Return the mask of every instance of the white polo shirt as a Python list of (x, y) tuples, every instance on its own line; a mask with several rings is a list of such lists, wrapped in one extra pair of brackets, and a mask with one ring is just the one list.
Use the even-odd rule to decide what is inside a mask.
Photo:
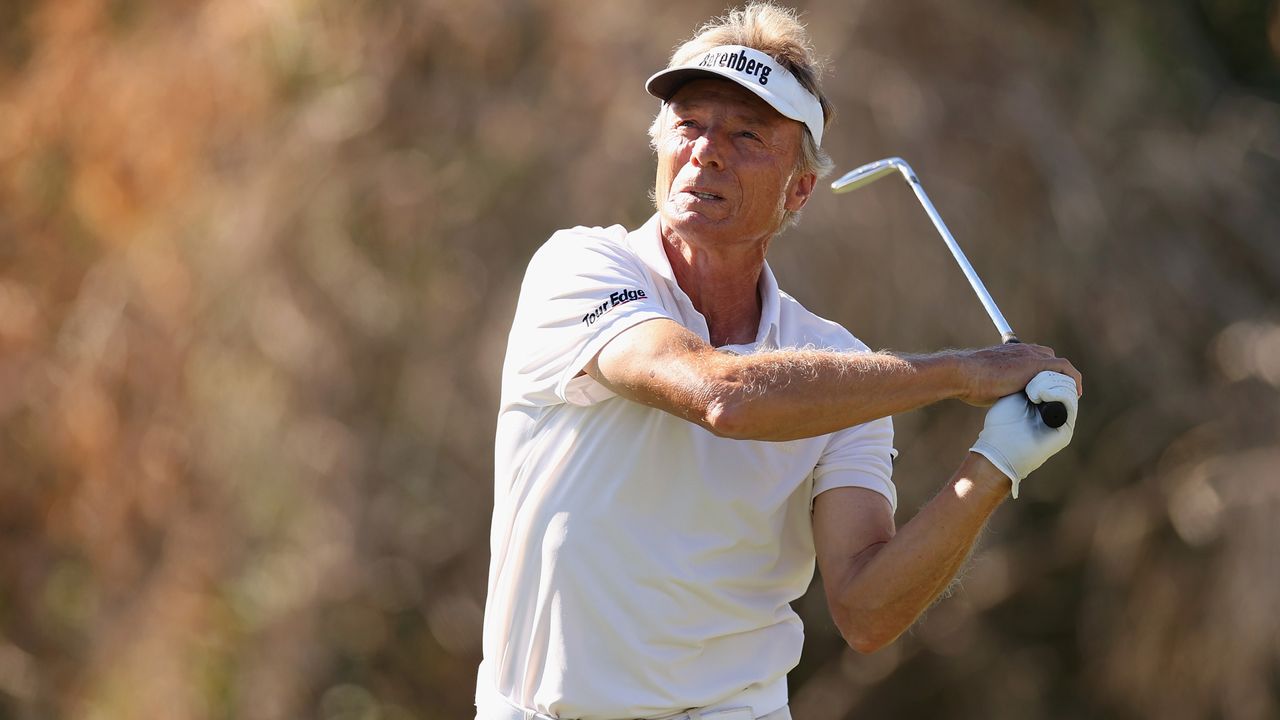
[[(896, 508), (896, 492), (891, 479), (892, 425), (889, 417), (815, 438), (782, 443), (721, 439), (691, 422), (622, 398), (580, 372), (609, 340), (641, 321), (670, 318), (709, 340), (707, 323), (678, 285), (663, 249), (656, 215), (640, 229), (578, 227), (558, 232), (532, 257), (523, 284), (505, 359), (497, 433), (492, 555), (476, 705), (505, 701), (554, 717), (593, 720), (659, 716), (716, 704), (749, 690), (761, 715), (787, 704), (785, 674), (799, 662), (804, 630), (788, 603), (804, 594), (813, 575), (815, 555), (811, 524), (811, 501), (819, 492), (846, 485), (881, 492)], [(863, 353), (868, 348), (840, 326), (814, 315), (780, 290), (766, 263), (760, 282), (762, 317), (755, 343), (723, 348), (740, 354), (807, 346)]]

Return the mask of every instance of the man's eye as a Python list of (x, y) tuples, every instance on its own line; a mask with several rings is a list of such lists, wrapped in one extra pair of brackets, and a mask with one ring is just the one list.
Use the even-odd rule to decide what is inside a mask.
[(696, 127), (696, 122), (690, 119), (686, 119), (677, 121), (676, 127), (680, 128), (689, 127)]
[(760, 136), (756, 133), (751, 131), (744, 131), (739, 134), (743, 137), (753, 140), (761, 140)]

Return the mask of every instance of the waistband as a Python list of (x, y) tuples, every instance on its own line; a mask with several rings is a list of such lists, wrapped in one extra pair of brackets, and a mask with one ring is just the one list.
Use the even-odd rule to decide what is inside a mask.
[[(764, 685), (754, 685), (728, 699), (702, 708), (690, 709), (655, 717), (650, 720), (761, 720), (786, 708), (788, 701), (786, 676)], [(562, 720), (517, 705), (490, 686), (482, 682), (477, 692), (477, 720)], [(789, 714), (781, 713), (779, 719), (789, 718)]]

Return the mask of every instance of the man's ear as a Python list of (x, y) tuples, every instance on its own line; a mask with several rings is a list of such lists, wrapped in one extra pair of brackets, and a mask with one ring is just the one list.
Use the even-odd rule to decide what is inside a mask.
[(816, 187), (817, 177), (815, 173), (809, 172), (794, 179), (787, 192), (787, 197), (784, 206), (787, 210), (794, 212), (801, 210), (811, 197)]

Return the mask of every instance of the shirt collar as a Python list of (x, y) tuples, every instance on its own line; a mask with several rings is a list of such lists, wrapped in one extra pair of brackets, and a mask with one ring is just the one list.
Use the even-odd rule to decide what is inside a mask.
[(756, 342), (760, 349), (777, 349), (779, 341), (780, 299), (780, 290), (774, 275), (766, 260), (763, 266), (759, 283), (759, 289), (762, 300), (761, 323)]
[[(630, 244), (644, 263), (667, 282), (672, 289), (688, 300), (687, 296), (679, 286), (663, 246), (660, 229), (660, 216), (656, 212), (642, 227), (629, 234)], [(767, 261), (764, 262), (758, 286), (762, 302), (760, 326), (754, 343), (758, 349), (777, 349), (779, 341), (780, 292), (776, 279)]]

